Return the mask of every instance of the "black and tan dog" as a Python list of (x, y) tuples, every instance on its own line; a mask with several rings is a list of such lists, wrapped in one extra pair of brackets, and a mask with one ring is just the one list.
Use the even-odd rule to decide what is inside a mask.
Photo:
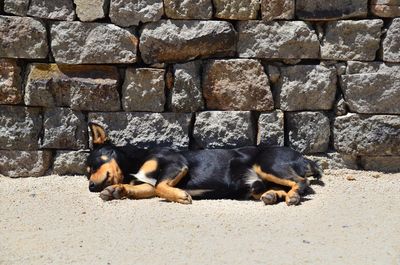
[(310, 184), (307, 177), (312, 176), (318, 179), (322, 173), (318, 166), (312, 161), (305, 158), (299, 153), (287, 147), (248, 147), (226, 150), (175, 151), (167, 148), (148, 150), (136, 148), (130, 145), (118, 147), (111, 143), (102, 127), (94, 123), (90, 123), (93, 147), (87, 161), (89, 176), (89, 190), (93, 192), (101, 192), (100, 197), (104, 200), (125, 198), (138, 199), (149, 198), (157, 196), (170, 201), (188, 204), (192, 203), (192, 197), (196, 199), (260, 199), (266, 204), (274, 204), (280, 199), (285, 200), (288, 205), (297, 205), (300, 201), (300, 196)]

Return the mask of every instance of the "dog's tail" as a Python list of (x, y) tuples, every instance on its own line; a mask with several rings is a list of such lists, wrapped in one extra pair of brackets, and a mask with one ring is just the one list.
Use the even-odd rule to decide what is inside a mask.
[(306, 164), (307, 162), (306, 177), (311, 176), (316, 179), (318, 179), (322, 178), (323, 174), (323, 171), (320, 165), (314, 161), (309, 159), (305, 158)]

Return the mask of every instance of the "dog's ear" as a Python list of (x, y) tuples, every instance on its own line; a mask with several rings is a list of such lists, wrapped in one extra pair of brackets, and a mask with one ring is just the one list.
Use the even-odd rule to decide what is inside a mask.
[(97, 145), (104, 144), (107, 140), (107, 135), (103, 127), (95, 123), (90, 122), (89, 125), (90, 130), (92, 135), (92, 141), (93, 145)]

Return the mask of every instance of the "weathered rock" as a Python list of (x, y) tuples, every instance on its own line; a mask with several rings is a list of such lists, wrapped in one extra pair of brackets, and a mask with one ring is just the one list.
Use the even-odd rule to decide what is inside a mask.
[(80, 112), (74, 111), (67, 108), (53, 108), (45, 110), (43, 121), (43, 138), (41, 148), (70, 149), (74, 150), (79, 149), (86, 148), (88, 140), (87, 137), (87, 126), (84, 115)]
[(32, 106), (55, 107), (53, 106), (64, 107), (70, 107), (75, 110), (100, 111), (113, 111), (120, 110), (120, 100), (118, 91), (119, 75), (116, 67), (95, 65), (68, 65), (46, 64), (33, 64), (28, 67), (28, 73), (25, 90), (25, 104)]
[(336, 100), (336, 101), (334, 105), (334, 112), (336, 116), (342, 116), (347, 114), (348, 112), (348, 106), (342, 95), (340, 95)]
[(284, 113), (280, 110), (276, 110), (269, 113), (264, 113), (260, 114), (258, 124), (257, 145), (263, 146), (270, 145), (275, 145), (284, 146)]
[(293, 0), (261, 0), (261, 9), (262, 19), (266, 21), (268, 21), (280, 19), (292, 19), (294, 18), (295, 10), (295, 1)]
[(30, 0), (4, 0), (4, 10), (7, 14), (8, 13), (20, 16), (26, 16), (28, 11), (29, 5)]
[(118, 63), (132, 63), (136, 62), (137, 52), (137, 38), (127, 29), (123, 29), (111, 24), (91, 23), (84, 23), (76, 21), (74, 22), (62, 22), (54, 23), (51, 27), (51, 47), (54, 58), (57, 63), (76, 64), (87, 64)]
[(193, 136), (196, 144), (203, 148), (231, 148), (252, 145), (254, 144), (254, 134), (251, 116), (251, 113), (246, 111), (206, 111), (196, 114)]
[(368, 0), (349, 0), (345, 1), (339, 0), (315, 1), (305, 0), (296, 0), (296, 16), (301, 19), (306, 20), (334, 20), (341, 19), (367, 17), (368, 11)]
[(336, 69), (334, 66), (314, 65), (294, 65), (296, 66), (281, 67), (281, 77), (276, 87), (276, 98), (281, 109), (287, 111), (312, 110), (329, 110), (333, 108), (336, 91), (336, 83), (337, 79), (336, 74)]
[(201, 81), (201, 61), (192, 61), (187, 63), (181, 64), (175, 64), (173, 68), (173, 77), (174, 75), (173, 85), (172, 89), (169, 94), (170, 96), (169, 101), (170, 109), (175, 112), (195, 112), (204, 109), (204, 102), (202, 94)]
[(74, 20), (75, 14), (72, 0), (30, 0), (29, 7), (27, 14), (30, 16), (42, 18), (47, 19), (62, 20), (66, 20), (70, 21)]
[(30, 108), (19, 106), (0, 106), (0, 143), (1, 149), (24, 150), (34, 150), (38, 148), (39, 137), (42, 126), (42, 119), (39, 108)]
[(383, 49), (383, 60), (389, 62), (400, 62), (400, 18), (397, 18), (393, 19), (384, 38), (383, 39), (382, 45)]
[(122, 89), (122, 106), (125, 111), (139, 111), (162, 112), (164, 111), (164, 106), (166, 101), (165, 96), (165, 82), (164, 80), (165, 70), (161, 69), (143, 68), (127, 68), (125, 76), (125, 80)]
[(366, 170), (370, 170), (386, 172), (400, 172), (400, 156), (364, 156), (362, 157), (361, 158), (361, 164), (363, 169)]
[(27, 17), (22, 17), (0, 16), (0, 57), (17, 58), (25, 58), (29, 59), (38, 58), (46, 58), (48, 53), (47, 38), (46, 28), (43, 23), (35, 19)]
[(260, 8), (260, 0), (213, 0), (215, 11), (215, 17), (223, 19), (242, 20), (257, 19), (257, 15)]
[(321, 58), (328, 60), (351, 60), (374, 61), (376, 52), (379, 48), (380, 43), (381, 29), (383, 25), (383, 21), (379, 19), (371, 19), (369, 20), (360, 20), (356, 21), (350, 20), (346, 20), (331, 22), (327, 23), (325, 34), (321, 42)]
[(304, 22), (300, 21), (284, 21), (274, 22), (244, 21), (238, 23), (239, 40), (238, 41), (238, 48), (239, 57), (252, 58), (283, 59), (294, 59), (319, 58), (319, 50), (320, 44), (316, 34), (312, 27)]
[(109, 0), (74, 0), (74, 4), (76, 5), (76, 13), (80, 21), (93, 21), (97, 19), (101, 19), (105, 17), (108, 11)]
[(89, 113), (89, 121), (96, 122), (104, 127), (113, 143), (117, 145), (123, 145), (129, 143), (139, 148), (166, 147), (170, 147), (178, 149), (187, 149), (189, 144), (189, 127), (191, 119), (191, 114), (165, 113), (155, 113), (121, 112), (111, 113)]
[(389, 155), (400, 155), (400, 116), (390, 115), (362, 115), (350, 113), (345, 116), (336, 117), (334, 124), (334, 144), (337, 151), (349, 154), (360, 155), (382, 156)]
[(9, 177), (36, 177), (43, 176), (49, 168), (52, 160), (52, 155), (50, 151), (24, 151), (4, 150), (0, 150), (0, 174)]
[(350, 155), (333, 152), (330, 153), (322, 154), (309, 155), (305, 157), (312, 160), (316, 162), (323, 170), (328, 169), (345, 169), (343, 168), (356, 170), (360, 168), (359, 167), (357, 161), (357, 156)]
[(400, 1), (398, 0), (371, 0), (370, 3), (370, 7), (372, 14), (382, 17), (399, 17), (400, 15)]
[(21, 103), (22, 99), (21, 79), (20, 74), (21, 70), (19, 66), (17, 65), (16, 60), (8, 59), (0, 59), (0, 104), (17, 104)]
[(164, 7), (166, 16), (173, 19), (211, 19), (213, 14), (213, 9), (212, 0), (164, 0)]
[(278, 66), (272, 65), (268, 65), (264, 66), (267, 72), (269, 79), (269, 81), (273, 84), (277, 83), (279, 81), (280, 77), (280, 68)]
[(326, 114), (322, 112), (300, 112), (296, 113), (294, 112), (292, 113), (286, 113), (287, 117), (288, 132), (289, 140), (289, 145), (296, 150), (300, 152), (308, 154), (315, 153), (320, 153), (325, 152), (328, 150), (330, 135), (330, 121)]
[(82, 175), (87, 174), (86, 167), (86, 161), (89, 153), (81, 151), (57, 151), (57, 154), (55, 155), (52, 174), (63, 175)]
[(400, 114), (400, 64), (388, 64), (377, 62), (368, 63), (356, 62), (348, 62), (348, 67), (347, 74), (341, 76), (341, 86), (345, 100), (350, 110), (350, 111), (359, 113), (382, 114)]
[(192, 59), (199, 58), (226, 56), (234, 55), (235, 51), (235, 32), (233, 27), (229, 22), (223, 21), (197, 21), (183, 20), (177, 21), (167, 20), (163, 20), (158, 22), (144, 25), (140, 38), (140, 42), (139, 47), (143, 61), (148, 64), (159, 62), (176, 62), (187, 61)]
[(274, 106), (272, 95), (269, 84), (268, 78), (261, 63), (257, 60), (247, 59), (233, 59), (229, 60), (212, 60), (208, 61), (203, 70), (203, 93), (206, 103), (208, 109), (231, 110), (254, 110), (261, 111), (272, 110)]
[(113, 23), (123, 27), (127, 27), (135, 25), (139, 25), (139, 22), (145, 23), (160, 20), (163, 14), (163, 0), (111, 0), (110, 5), (110, 18)]

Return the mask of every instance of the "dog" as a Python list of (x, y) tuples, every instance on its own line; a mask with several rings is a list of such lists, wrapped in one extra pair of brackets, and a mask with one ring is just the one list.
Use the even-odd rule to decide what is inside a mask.
[(288, 147), (273, 146), (269, 147), (244, 147), (233, 149), (217, 149), (207, 150), (177, 151), (167, 148), (139, 149), (129, 144), (124, 146), (115, 146), (108, 137), (103, 127), (95, 123), (89, 123), (92, 139), (92, 148), (87, 160), (89, 185), (90, 192), (100, 192), (100, 196), (104, 201), (123, 198), (138, 199), (152, 198), (157, 196), (168, 201), (191, 205), (192, 199), (236, 199), (240, 200), (249, 199), (262, 200), (266, 205), (273, 204), (283, 199), (287, 205), (297, 205), (300, 201), (300, 197), (310, 185), (308, 177), (313, 176), (316, 180), (322, 177), (322, 171), (315, 162), (307, 159), (298, 152)]

